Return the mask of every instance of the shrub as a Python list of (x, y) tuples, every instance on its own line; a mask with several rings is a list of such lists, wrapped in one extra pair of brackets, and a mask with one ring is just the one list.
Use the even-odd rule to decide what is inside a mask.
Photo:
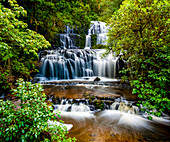
[[(0, 100), (0, 125), (1, 123), (0, 132), (0, 141), (7, 141), (18, 142), (23, 141), (21, 142), (28, 141), (42, 141), (40, 140), (52, 141), (57, 140), (58, 142), (61, 141), (72, 141), (72, 139), (71, 138), (67, 139), (66, 136), (67, 132), (66, 128), (61, 125), (60, 126), (48, 127), (48, 120), (55, 121), (57, 118), (53, 112), (53, 110), (52, 106), (48, 106), (45, 101), (46, 100), (46, 96), (43, 92), (42, 85), (38, 84), (32, 84), (29, 82), (24, 82), (22, 78), (16, 81), (18, 86), (17, 88), (13, 90), (13, 94), (17, 97), (18, 97), (18, 103), (17, 107), (10, 101), (9, 100), (5, 101)], [(55, 114), (59, 117), (60, 117), (59, 113)]]

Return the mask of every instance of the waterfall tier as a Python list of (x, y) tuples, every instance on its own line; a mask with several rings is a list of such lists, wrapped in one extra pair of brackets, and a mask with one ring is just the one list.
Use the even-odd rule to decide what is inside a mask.
[[(54, 110), (59, 109), (57, 110), (68, 112), (83, 112), (98, 111), (98, 110), (100, 111), (102, 107), (102, 110), (116, 110), (122, 112), (128, 113), (130, 114), (134, 114), (138, 115), (139, 113), (139, 107), (138, 107), (135, 105), (132, 104), (135, 102), (131, 102), (124, 100), (118, 101), (117, 102), (115, 98), (115, 102), (114, 102), (110, 100), (98, 100), (94, 99), (93, 101), (88, 99), (64, 99), (60, 100), (59, 102), (59, 100), (52, 102), (54, 103), (58, 103), (54, 105)], [(100, 106), (99, 104), (100, 101)]]
[[(60, 34), (57, 35), (58, 40), (57, 49), (61, 49), (59, 50), (48, 50), (40, 53), (41, 62), (40, 73), (40, 80), (44, 81), (47, 80), (62, 80), (75, 79), (79, 79), (83, 77), (100, 77), (115, 78), (116, 76), (116, 72), (118, 72), (119, 68), (118, 61), (119, 63), (118, 58), (114, 58), (112, 53), (105, 58), (101, 58), (101, 55), (106, 51), (102, 49), (98, 50), (90, 50), (91, 46), (93, 45), (102, 44), (106, 44), (107, 34), (109, 28), (110, 27), (106, 26), (106, 23), (97, 21), (92, 21), (90, 27), (87, 32), (86, 35), (84, 33), (84, 39), (87, 39), (83, 41), (84, 45), (83, 45), (81, 40), (83, 33), (82, 35), (74, 33), (73, 29), (70, 29), (67, 25), (64, 33)], [(84, 48), (82, 49), (77, 49), (81, 47), (80, 46)]]
[(73, 50), (69, 49), (71, 50), (50, 50), (43, 52), (42, 53), (42, 54), (46, 53), (46, 55), (40, 55), (42, 56), (41, 60), (41, 64), (40, 71), (41, 77), (45, 77), (51, 80), (55, 79), (59, 80), (68, 79), (75, 79), (83, 77), (88, 77), (97, 76), (102, 77), (115, 78), (118, 67), (118, 58), (114, 58), (111, 54), (107, 56), (108, 57), (102, 59), (101, 56), (105, 51), (106, 50), (77, 50)]
[(105, 45), (106, 43), (107, 37), (106, 33), (107, 34), (109, 28), (110, 27), (106, 26), (106, 23), (97, 21), (92, 21), (90, 27), (87, 32), (79, 34), (74, 31), (74, 30), (69, 28), (69, 26), (66, 26), (65, 32), (61, 34), (57, 34), (55, 38), (56, 42), (55, 43), (55, 47), (56, 45), (57, 49), (85, 49), (90, 49), (92, 46), (100, 44)]
[(92, 46), (91, 43), (91, 41), (92, 43), (91, 38), (92, 40), (91, 35), (95, 34), (97, 35), (96, 44), (96, 45), (100, 44), (105, 45), (106, 43), (107, 38), (108, 40), (107, 35), (107, 33), (109, 28), (110, 27), (106, 26), (106, 23), (97, 21), (92, 21), (91, 24), (90, 29), (88, 31), (88, 35), (86, 35), (86, 41), (85, 48), (90, 48)]

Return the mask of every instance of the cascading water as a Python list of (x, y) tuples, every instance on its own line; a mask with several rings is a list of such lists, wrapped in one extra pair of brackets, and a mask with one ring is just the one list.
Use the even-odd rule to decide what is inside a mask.
[[(91, 48), (91, 45), (92, 41), (91, 35), (96, 34), (97, 36), (96, 43), (94, 44), (106, 44), (105, 40), (107, 39), (106, 32), (107, 34), (108, 28), (104, 22), (93, 21), (92, 20), (90, 29), (88, 31), (88, 35), (86, 35), (85, 48), (85, 49), (76, 49), (74, 48), (78, 48), (76, 44), (76, 40), (80, 40), (74, 37), (79, 37), (79, 35), (74, 33), (73, 29), (70, 29), (67, 25), (65, 31), (63, 34), (59, 34), (60, 43), (60, 47), (57, 48), (61, 50), (49, 50), (43, 52), (42, 51), (40, 56), (41, 60), (40, 74), (41, 80), (53, 80), (78, 79), (84, 77), (90, 77), (94, 76), (111, 78), (115, 78), (119, 67), (118, 64), (118, 59), (117, 57), (113, 57), (113, 54), (111, 54), (106, 57), (102, 59), (101, 55), (106, 51), (102, 49), (92, 50), (87, 50), (86, 48)], [(44, 53), (45, 52), (45, 55), (43, 55)]]
[[(58, 110), (66, 112), (82, 112), (99, 111), (100, 109), (100, 107), (99, 109), (97, 105), (96, 107), (96, 99), (93, 100), (95, 101), (91, 101), (87, 99), (74, 99), (76, 100), (70, 99), (61, 99), (63, 100), (56, 102), (58, 103), (54, 105), (54, 110)], [(122, 112), (128, 113), (130, 114), (134, 114), (138, 115), (139, 113), (139, 107), (138, 107), (132, 104), (134, 103), (132, 102), (127, 101), (122, 98), (117, 98), (119, 99), (115, 99), (115, 102), (108, 104), (107, 103), (108, 100), (103, 100), (103, 109), (112, 110), (114, 111), (115, 110)], [(51, 98), (48, 100), (52, 101)]]
[(41, 58), (41, 62), (42, 64), (40, 69), (40, 73), (42, 77), (46, 77), (49, 79), (55, 79), (59, 80), (64, 79), (74, 79), (82, 77), (100, 76), (103, 77), (114, 78), (116, 77), (116, 73), (117, 59), (119, 58), (113, 58), (112, 55), (107, 56), (105, 59), (101, 59), (101, 54), (105, 51), (103, 50), (75, 50), (71, 49), (69, 50), (55, 50), (47, 51), (47, 55)]
[(110, 27), (106, 26), (106, 23), (97, 21), (92, 21), (91, 24), (90, 29), (88, 31), (88, 35), (86, 35), (86, 41), (85, 48), (91, 48), (91, 35), (95, 34), (97, 35), (96, 44), (96, 45), (100, 44), (104, 45), (106, 44), (106, 40), (108, 39), (106, 34), (107, 34), (109, 28)]
[[(68, 123), (74, 124), (69, 136), (74, 136), (80, 141), (91, 141), (91, 137), (96, 142), (100, 141), (103, 142), (107, 139), (110, 141), (128, 141), (132, 142), (140, 140), (141, 141), (167, 141), (170, 137), (167, 137), (169, 127), (170, 127), (169, 123), (170, 121), (165, 119), (158, 118), (154, 118), (153, 121), (148, 120), (143, 117), (143, 113), (139, 112), (139, 108), (134, 104), (135, 102), (126, 100), (122, 97), (109, 101), (113, 101), (113, 103), (106, 104), (109, 100), (103, 100), (105, 108), (102, 110), (97, 107), (101, 107), (96, 103), (95, 104), (97, 98), (93, 98), (93, 101), (85, 99), (63, 99), (57, 102), (54, 106), (54, 112), (60, 110), (61, 114), (61, 118)], [(161, 129), (162, 126), (165, 129)]]
[(80, 43), (85, 40), (84, 46), (86, 50), (87, 49), (90, 49), (92, 46), (92, 39), (92, 35), (96, 35), (97, 37), (97, 39), (93, 39), (97, 42), (95, 43), (93, 43), (93, 45), (103, 44), (104, 46), (106, 43), (107, 37), (106, 33), (107, 34), (109, 27), (110, 26), (106, 26), (106, 23), (97, 21), (91, 21), (91, 23), (90, 28), (89, 28), (87, 33), (84, 38), (83, 34), (78, 34), (73, 32), (75, 31), (68, 26), (67, 25), (63, 33), (57, 35), (58, 37), (59, 43), (57, 48), (60, 49), (79, 49), (81, 47), (81, 49), (83, 45), (79, 45), (81, 44)]
[(169, 134), (170, 122), (167, 116), (163, 116), (162, 118), (154, 118), (154, 116), (152, 121), (145, 118), (145, 113), (140, 110), (141, 106), (139, 107), (135, 104), (137, 103), (136, 98), (130, 97), (132, 98), (128, 98), (132, 91), (124, 89), (120, 86), (115, 86), (87, 85), (81, 84), (83, 85), (73, 85), (63, 86), (49, 85), (45, 85), (47, 94), (52, 94), (46, 98), (54, 104), (54, 112), (60, 110), (61, 119), (67, 124), (72, 124), (73, 126), (69, 133), (69, 137), (76, 137), (77, 141), (86, 142), (92, 141), (96, 142), (113, 141), (126, 141), (130, 142), (143, 141), (168, 141), (170, 138)]
[(63, 49), (74, 49), (78, 48), (76, 44), (76, 40), (79, 40), (79, 38), (75, 38), (79, 36), (78, 34), (74, 33), (73, 29), (69, 29), (71, 28), (68, 26), (66, 26), (64, 33), (60, 34), (59, 35), (59, 39), (60, 43), (59, 47), (56, 48)]

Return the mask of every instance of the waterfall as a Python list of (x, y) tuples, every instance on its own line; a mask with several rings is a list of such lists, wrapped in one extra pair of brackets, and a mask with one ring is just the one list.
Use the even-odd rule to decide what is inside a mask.
[(45, 77), (51, 80), (55, 79), (59, 80), (66, 79), (74, 79), (84, 77), (88, 77), (97, 76), (102, 77), (115, 78), (116, 76), (116, 66), (118, 58), (113, 58), (112, 55), (108, 55), (107, 57), (102, 59), (101, 56), (105, 51), (106, 50), (82, 50), (78, 49), (76, 50), (70, 49), (66, 49), (68, 50), (54, 50), (46, 51), (47, 53), (48, 54), (41, 58), (41, 64), (40, 73), (42, 77)]
[[(101, 59), (101, 55), (106, 51), (102, 49), (90, 49), (92, 45), (94, 42), (92, 38), (92, 35), (96, 34), (97, 39), (95, 44), (106, 44), (107, 34), (109, 28), (110, 27), (106, 26), (106, 23), (97, 21), (92, 21), (91, 24), (90, 28), (88, 29), (88, 33), (86, 36), (86, 40), (84, 44), (85, 49), (78, 49), (80, 46), (80, 40), (82, 35), (77, 35), (79, 34), (74, 33), (74, 30), (67, 26), (66, 27), (64, 33), (60, 34), (56, 34), (60, 37), (58, 38), (60, 43), (57, 48), (61, 50), (46, 50), (44, 55), (43, 50), (40, 54), (41, 63), (40, 72), (40, 77), (47, 80), (62, 80), (75, 79), (79, 79), (83, 77), (100, 77), (115, 78), (116, 76), (116, 72), (118, 72), (119, 68), (118, 62), (118, 58), (114, 57), (112, 53), (107, 56), (108, 57), (102, 58)], [(40, 81), (43, 79), (39, 79)]]
[(86, 41), (85, 48), (87, 49), (91, 47), (91, 35), (86, 35)]
[(91, 36), (92, 34), (96, 34), (97, 35), (96, 44), (97, 45), (99, 44), (106, 45), (106, 40), (108, 39), (107, 34), (109, 27), (110, 26), (106, 26), (106, 23), (97, 21), (91, 21), (91, 25), (89, 30), (88, 31), (88, 35), (86, 35), (86, 41), (85, 48), (87, 48), (87, 49), (91, 47), (92, 45), (91, 46), (92, 41), (90, 40), (92, 40)]
[[(97, 21), (91, 21), (90, 29), (89, 27), (87, 34), (86, 32), (85, 38), (83, 34), (74, 33), (74, 30), (72, 29), (68, 26), (66, 26), (64, 33), (60, 34), (57, 34), (58, 37), (56, 42), (61, 44), (56, 45), (58, 49), (75, 49), (82, 48), (89, 49), (94, 45), (96, 45), (101, 44), (106, 45), (106, 40), (108, 39), (107, 34), (109, 27), (110, 26), (106, 26), (106, 23)], [(96, 39), (94, 39), (93, 40), (92, 35), (96, 35)], [(84, 44), (81, 43), (84, 42)]]
[(60, 34), (56, 34), (59, 36), (59, 40), (58, 38), (60, 44), (57, 46), (60, 46), (56, 48), (61, 49), (75, 49), (79, 48), (79, 45), (76, 44), (77, 41), (77, 43), (81, 42), (79, 40), (81, 39), (77, 38), (79, 35), (73, 32), (75, 31), (68, 26), (66, 26), (64, 33)]

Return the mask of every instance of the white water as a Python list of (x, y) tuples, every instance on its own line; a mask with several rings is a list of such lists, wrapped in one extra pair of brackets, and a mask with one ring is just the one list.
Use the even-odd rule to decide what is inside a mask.
[(78, 35), (74, 33), (73, 29), (70, 29), (67, 25), (66, 28), (65, 33), (59, 34), (60, 38), (60, 43), (61, 47), (58, 49), (63, 49), (61, 50), (49, 50), (45, 51), (46, 55), (41, 56), (40, 78), (41, 77), (43, 77), (43, 79), (39, 78), (40, 82), (46, 78), (48, 80), (63, 80), (78, 79), (84, 77), (91, 77), (96, 76), (101, 77), (114, 78), (116, 77), (116, 73), (119, 69), (118, 60), (118, 58), (114, 58), (112, 53), (111, 53), (106, 57), (101, 59), (101, 55), (106, 51), (104, 50), (90, 50), (92, 42), (91, 39), (92, 41), (91, 35), (93, 34), (97, 34), (96, 45), (99, 44), (106, 44), (107, 37), (107, 33), (109, 28), (106, 24), (107, 23), (96, 21), (92, 21), (90, 27), (88, 31), (88, 35), (86, 35), (85, 49), (90, 49), (88, 50), (83, 50), (77, 49), (76, 44), (76, 38)]
[(90, 48), (91, 48), (91, 36), (92, 34), (96, 34), (97, 35), (96, 44), (97, 45), (99, 44), (106, 45), (107, 38), (108, 40), (107, 33), (109, 28), (110, 27), (106, 26), (106, 23), (97, 21), (91, 21), (91, 25), (89, 30), (88, 31), (88, 35), (86, 35), (86, 40), (85, 49)]
[(74, 126), (71, 124), (64, 124), (57, 121), (48, 121), (49, 127), (54, 127), (56, 125), (61, 127), (61, 129), (62, 127), (64, 131), (65, 129), (64, 127), (68, 128), (66, 130), (68, 131)]
[[(81, 100), (77, 100), (78, 104), (69, 104), (67, 100), (63, 99), (61, 102), (61, 104), (54, 105), (55, 110), (53, 111), (55, 112), (57, 110), (61, 111), (61, 116), (67, 117), (70, 118), (77, 120), (77, 119), (80, 120), (92, 119), (96, 123), (101, 123), (104, 125), (112, 125), (112, 124), (125, 127), (131, 127), (134, 129), (139, 129), (143, 128), (147, 129), (152, 130), (152, 126), (148, 124), (152, 121), (150, 121), (143, 117), (143, 115), (139, 115), (139, 109), (138, 107), (133, 105), (129, 102), (120, 98), (122, 99), (118, 99), (110, 106), (110, 110), (106, 110), (98, 112), (91, 111), (89, 106), (85, 104), (81, 103)], [(153, 120), (158, 123), (170, 126), (170, 120), (165, 119), (156, 117), (153, 116)], [(67, 111), (69, 108), (69, 112)]]
[(111, 54), (104, 58), (101, 58), (101, 55), (106, 51), (104, 50), (92, 50), (94, 51), (88, 50), (50, 50), (52, 51), (46, 51), (49, 53), (41, 59), (40, 76), (43, 77), (43, 81), (45, 76), (47, 78), (50, 80), (58, 80), (71, 79), (75, 79), (85, 77), (90, 77), (95, 76), (102, 77), (115, 78), (118, 64), (118, 58), (114, 58), (112, 54)]
[(86, 105), (82, 104), (78, 105), (73, 104), (71, 110), (71, 112), (89, 112), (90, 110), (90, 108)]

